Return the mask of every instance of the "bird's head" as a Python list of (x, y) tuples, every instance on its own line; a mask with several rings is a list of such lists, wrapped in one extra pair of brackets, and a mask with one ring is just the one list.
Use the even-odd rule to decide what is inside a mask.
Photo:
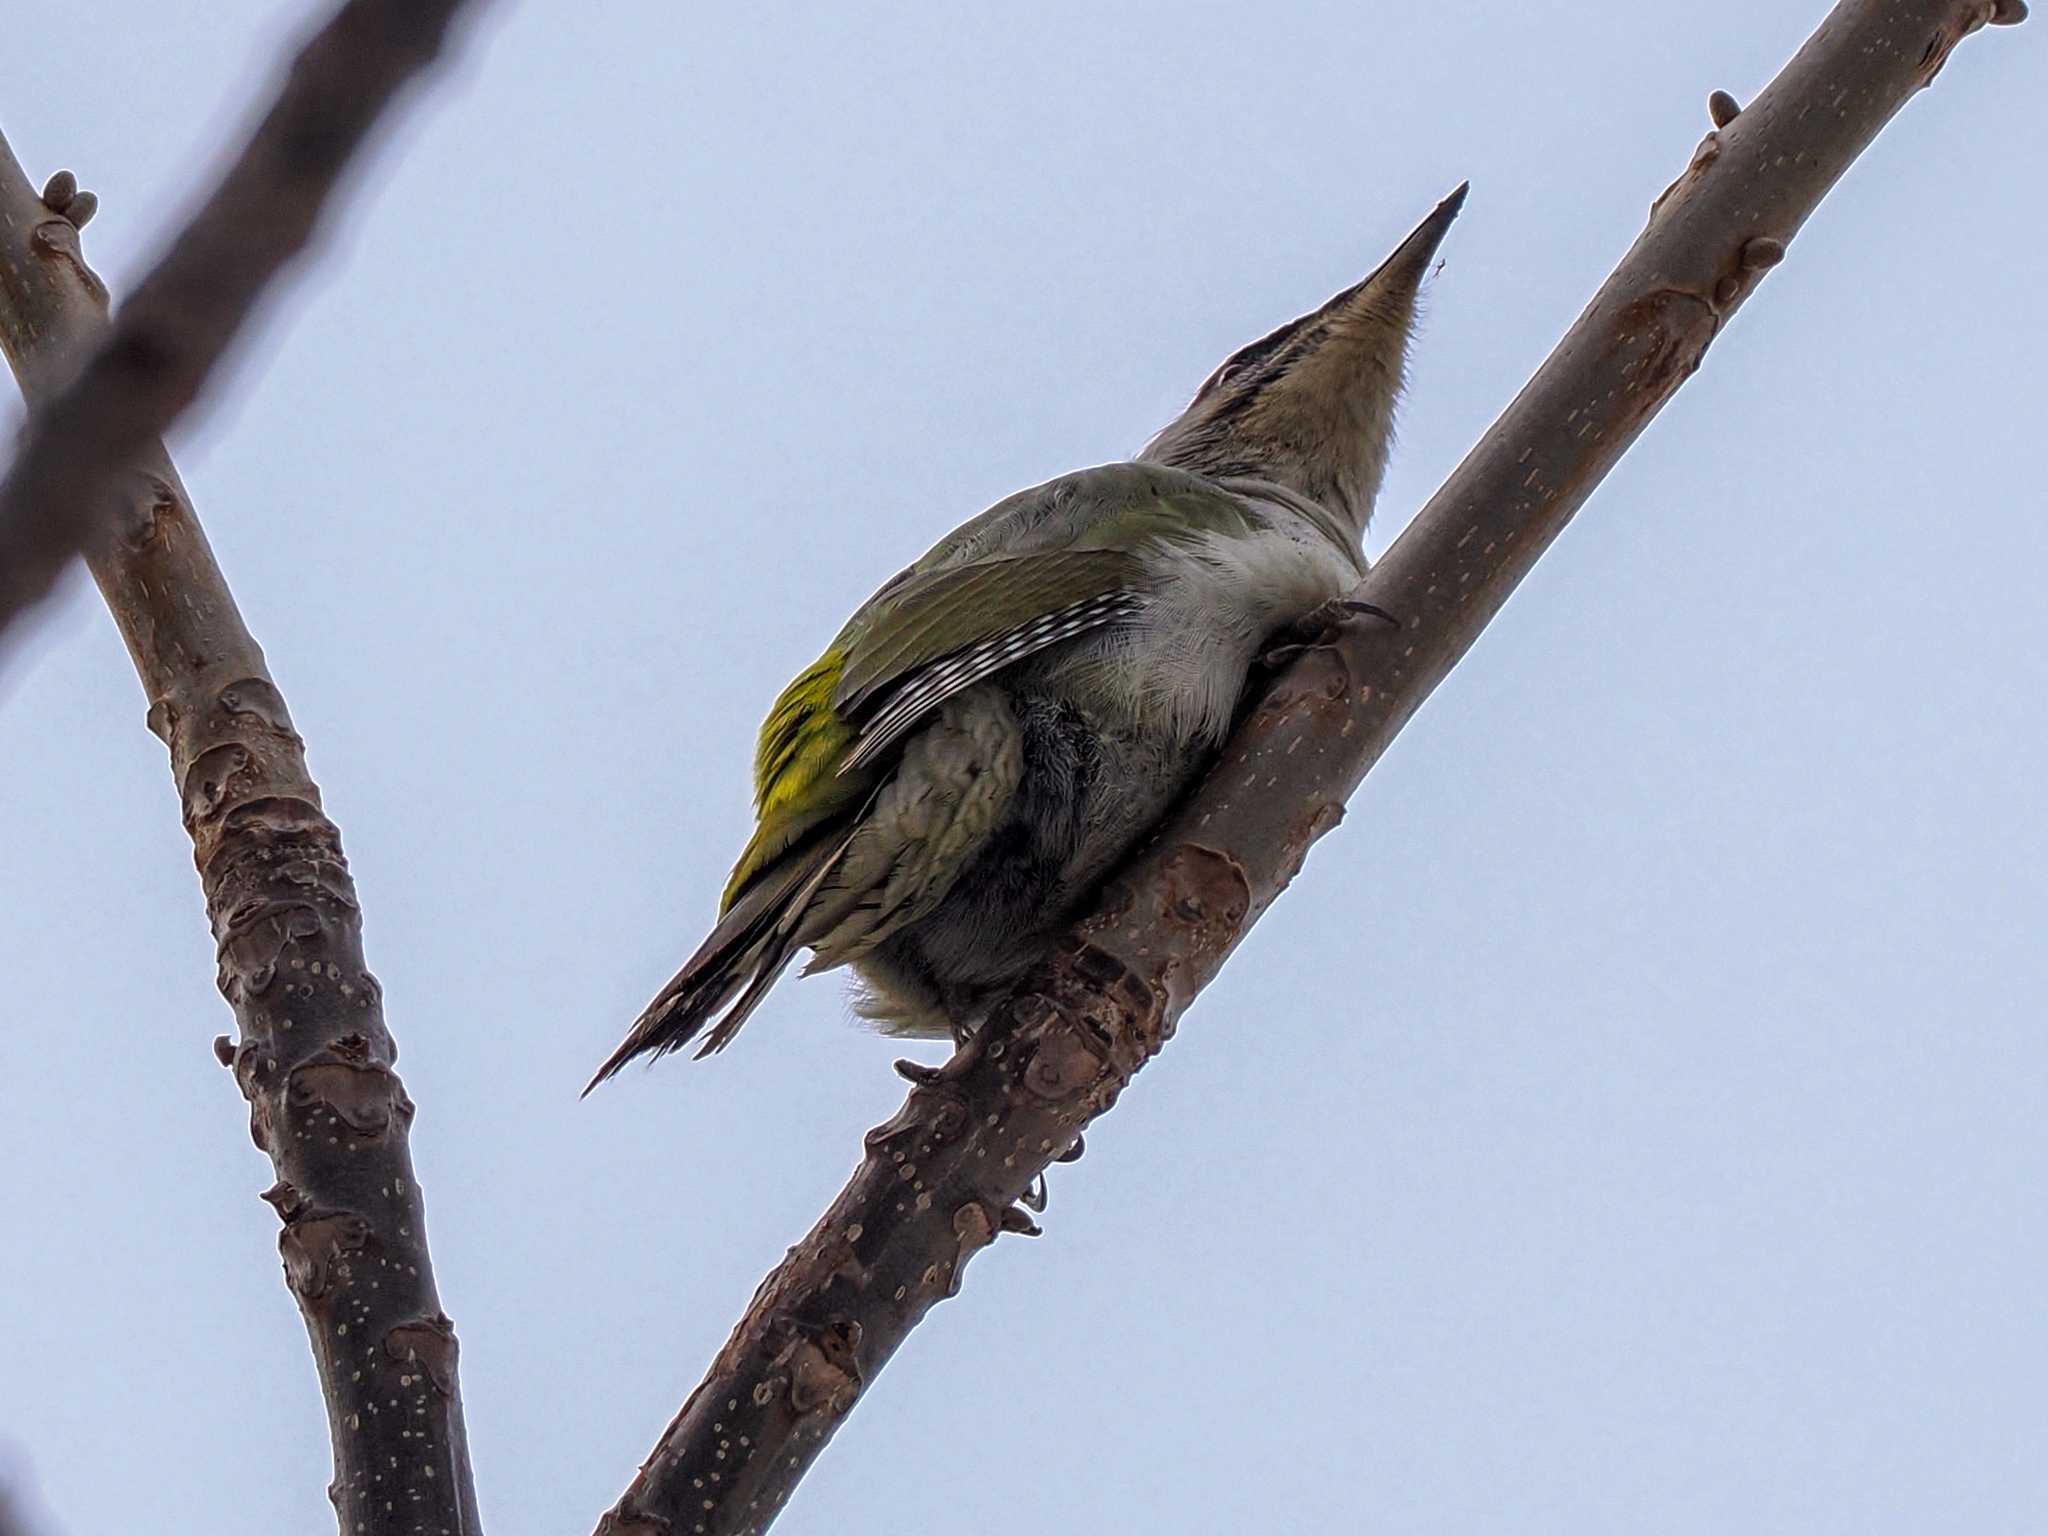
[(1467, 189), (1461, 185), (1435, 209), (1372, 274), (1315, 309), (1234, 353), (1207, 379), (1187, 409), (1148, 444), (1139, 457), (1214, 477), (1242, 476), (1269, 480), (1301, 493), (1344, 518), (1361, 537), (1383, 478), (1420, 285), (1443, 238), (1462, 205)]

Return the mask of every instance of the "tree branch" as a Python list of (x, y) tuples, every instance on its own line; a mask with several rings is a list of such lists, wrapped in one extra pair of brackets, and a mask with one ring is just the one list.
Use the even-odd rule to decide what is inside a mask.
[(1183, 1011), (1300, 867), (1310, 846), (1341, 819), (1344, 800), (1645, 425), (1676, 391), (1835, 181), (1971, 30), (2024, 19), (2019, 0), (1844, 0), (1747, 112), (1717, 92), (1710, 131), (1677, 181), (1656, 201), (1646, 230), (1542, 368), (1366, 579), (1356, 595), (1403, 618), (1398, 634), (1362, 630), (1296, 661), (1268, 689), (1198, 789), (1157, 839), (1117, 877), (1053, 960), (1014, 994), (983, 1036), (936, 1070), (908, 1069), (916, 1086), (895, 1118), (868, 1134), (863, 1164), (820, 1222), (763, 1284), (733, 1334), (616, 1506), (599, 1523), (600, 1536), (762, 1532), (865, 1388), (933, 1303), (958, 1291), (965, 1262), (999, 1232), (1034, 1230), (1016, 1202), (1172, 1034)]
[(31, 1536), (31, 1528), (11, 1492), (4, 1483), (0, 1483), (0, 1536)]
[(436, 52), (456, 0), (352, 0), (302, 54), (282, 95), (246, 152), (115, 325), (105, 321), (106, 290), (83, 262), (77, 231), (91, 207), (68, 174), (54, 179), (44, 201), (0, 139), (0, 339), (33, 411), (33, 435), (0, 493), (0, 620), (42, 591), (91, 527), (88, 559), (149, 696), (148, 724), (167, 744), (218, 948), (218, 984), (235, 1011), (241, 1042), (214, 1042), (250, 1105), (251, 1136), (272, 1158), (285, 1273), (308, 1329), (329, 1413), (335, 1474), (330, 1490), (344, 1536), (470, 1536), (480, 1530), (457, 1379), (455, 1333), (437, 1298), (407, 1134), (414, 1108), (397, 1075), (379, 987), (364, 965), (358, 904), (334, 823), (326, 817), (283, 700), (245, 626), (157, 434), (189, 403), (269, 279), (308, 239), (346, 158), (387, 100)]
[[(45, 350), (32, 431), (0, 487), (0, 639), (18, 614), (45, 595), (75, 554), (105, 538), (121, 475), (144, 456), (192, 402), (273, 279), (309, 243), (351, 157), (398, 92), (435, 60), (463, 0), (347, 0), (293, 60), (288, 79), (249, 142), (162, 260), (135, 292), (91, 360)], [(93, 210), (63, 175), (51, 183), (52, 205), (22, 208), (4, 232), (11, 245), (27, 237), (42, 262), (63, 262), (104, 301), (104, 290), (79, 256), (78, 231)], [(0, 294), (9, 357), (32, 349), (36, 337), (23, 334), (18, 294)]]

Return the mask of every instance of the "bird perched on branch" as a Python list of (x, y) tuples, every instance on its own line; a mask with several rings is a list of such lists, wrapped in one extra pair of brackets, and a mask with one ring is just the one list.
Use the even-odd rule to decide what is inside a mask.
[(1365, 573), (1362, 537), (1383, 475), (1420, 284), (1465, 194), (1460, 186), (1367, 278), (1231, 356), (1134, 461), (1081, 470), (1009, 497), (957, 529), (879, 590), (775, 703), (761, 732), (754, 769), (758, 824), (729, 879), (713, 931), (640, 1017), (591, 1087), (642, 1054), (661, 1055), (701, 1038), (699, 1056), (724, 1048), (801, 950), (812, 952), (804, 974), (851, 965), (861, 980), (860, 1010), (892, 1034), (966, 1037), (1049, 945), (1068, 917), (1183, 792), (1227, 731), (1256, 661), (1277, 638), (1319, 632), (1349, 616), (1343, 597)]

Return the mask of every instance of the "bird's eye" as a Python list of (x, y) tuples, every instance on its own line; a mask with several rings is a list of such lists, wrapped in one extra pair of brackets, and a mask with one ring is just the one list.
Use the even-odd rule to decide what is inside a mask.
[(1257, 341), (1239, 349), (1224, 361), (1203, 387), (1203, 394), (1230, 385), (1243, 385), (1248, 376), (1278, 356), (1289, 341), (1300, 329), (1302, 322), (1296, 321), (1280, 327)]

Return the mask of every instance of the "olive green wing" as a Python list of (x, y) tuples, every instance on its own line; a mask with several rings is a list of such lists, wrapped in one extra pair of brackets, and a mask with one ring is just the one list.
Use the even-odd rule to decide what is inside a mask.
[(848, 649), (834, 703), (841, 717), (857, 727), (857, 735), (839, 771), (853, 771), (874, 760), (939, 703), (1038, 651), (1136, 614), (1145, 600), (1143, 563), (1131, 553), (1104, 551), (1064, 551), (986, 562), (934, 572), (910, 584), (869, 621)]
[(730, 877), (722, 909), (730, 909), (757, 878), (855, 812), (877, 783), (882, 755), (942, 701), (1028, 655), (1138, 611), (1141, 563), (1126, 553), (1062, 551), (908, 574), (863, 608), (824, 655), (784, 690), (763, 725), (754, 762), (758, 827)]
[[(909, 727), (948, 697), (1041, 650), (1139, 613), (1157, 577), (1156, 549), (1220, 532), (1243, 533), (1250, 522), (1243, 502), (1181, 472), (1136, 463), (1085, 470), (1012, 498), (950, 538), (871, 600), (842, 633), (837, 648), (844, 661), (834, 697), (835, 710), (859, 731), (840, 771), (850, 771), (873, 761)], [(992, 547), (1006, 552), (975, 556)]]
[(1184, 472), (1149, 464), (1117, 464), (1079, 472), (1009, 498), (957, 530), (863, 605), (821, 658), (784, 690), (763, 726), (754, 767), (759, 824), (726, 889), (726, 906), (780, 860), (851, 816), (873, 791), (886, 752), (944, 700), (1041, 650), (1137, 614), (1149, 596), (1159, 545), (1194, 541), (1214, 532), (1243, 532), (1251, 517), (1240, 500)]

